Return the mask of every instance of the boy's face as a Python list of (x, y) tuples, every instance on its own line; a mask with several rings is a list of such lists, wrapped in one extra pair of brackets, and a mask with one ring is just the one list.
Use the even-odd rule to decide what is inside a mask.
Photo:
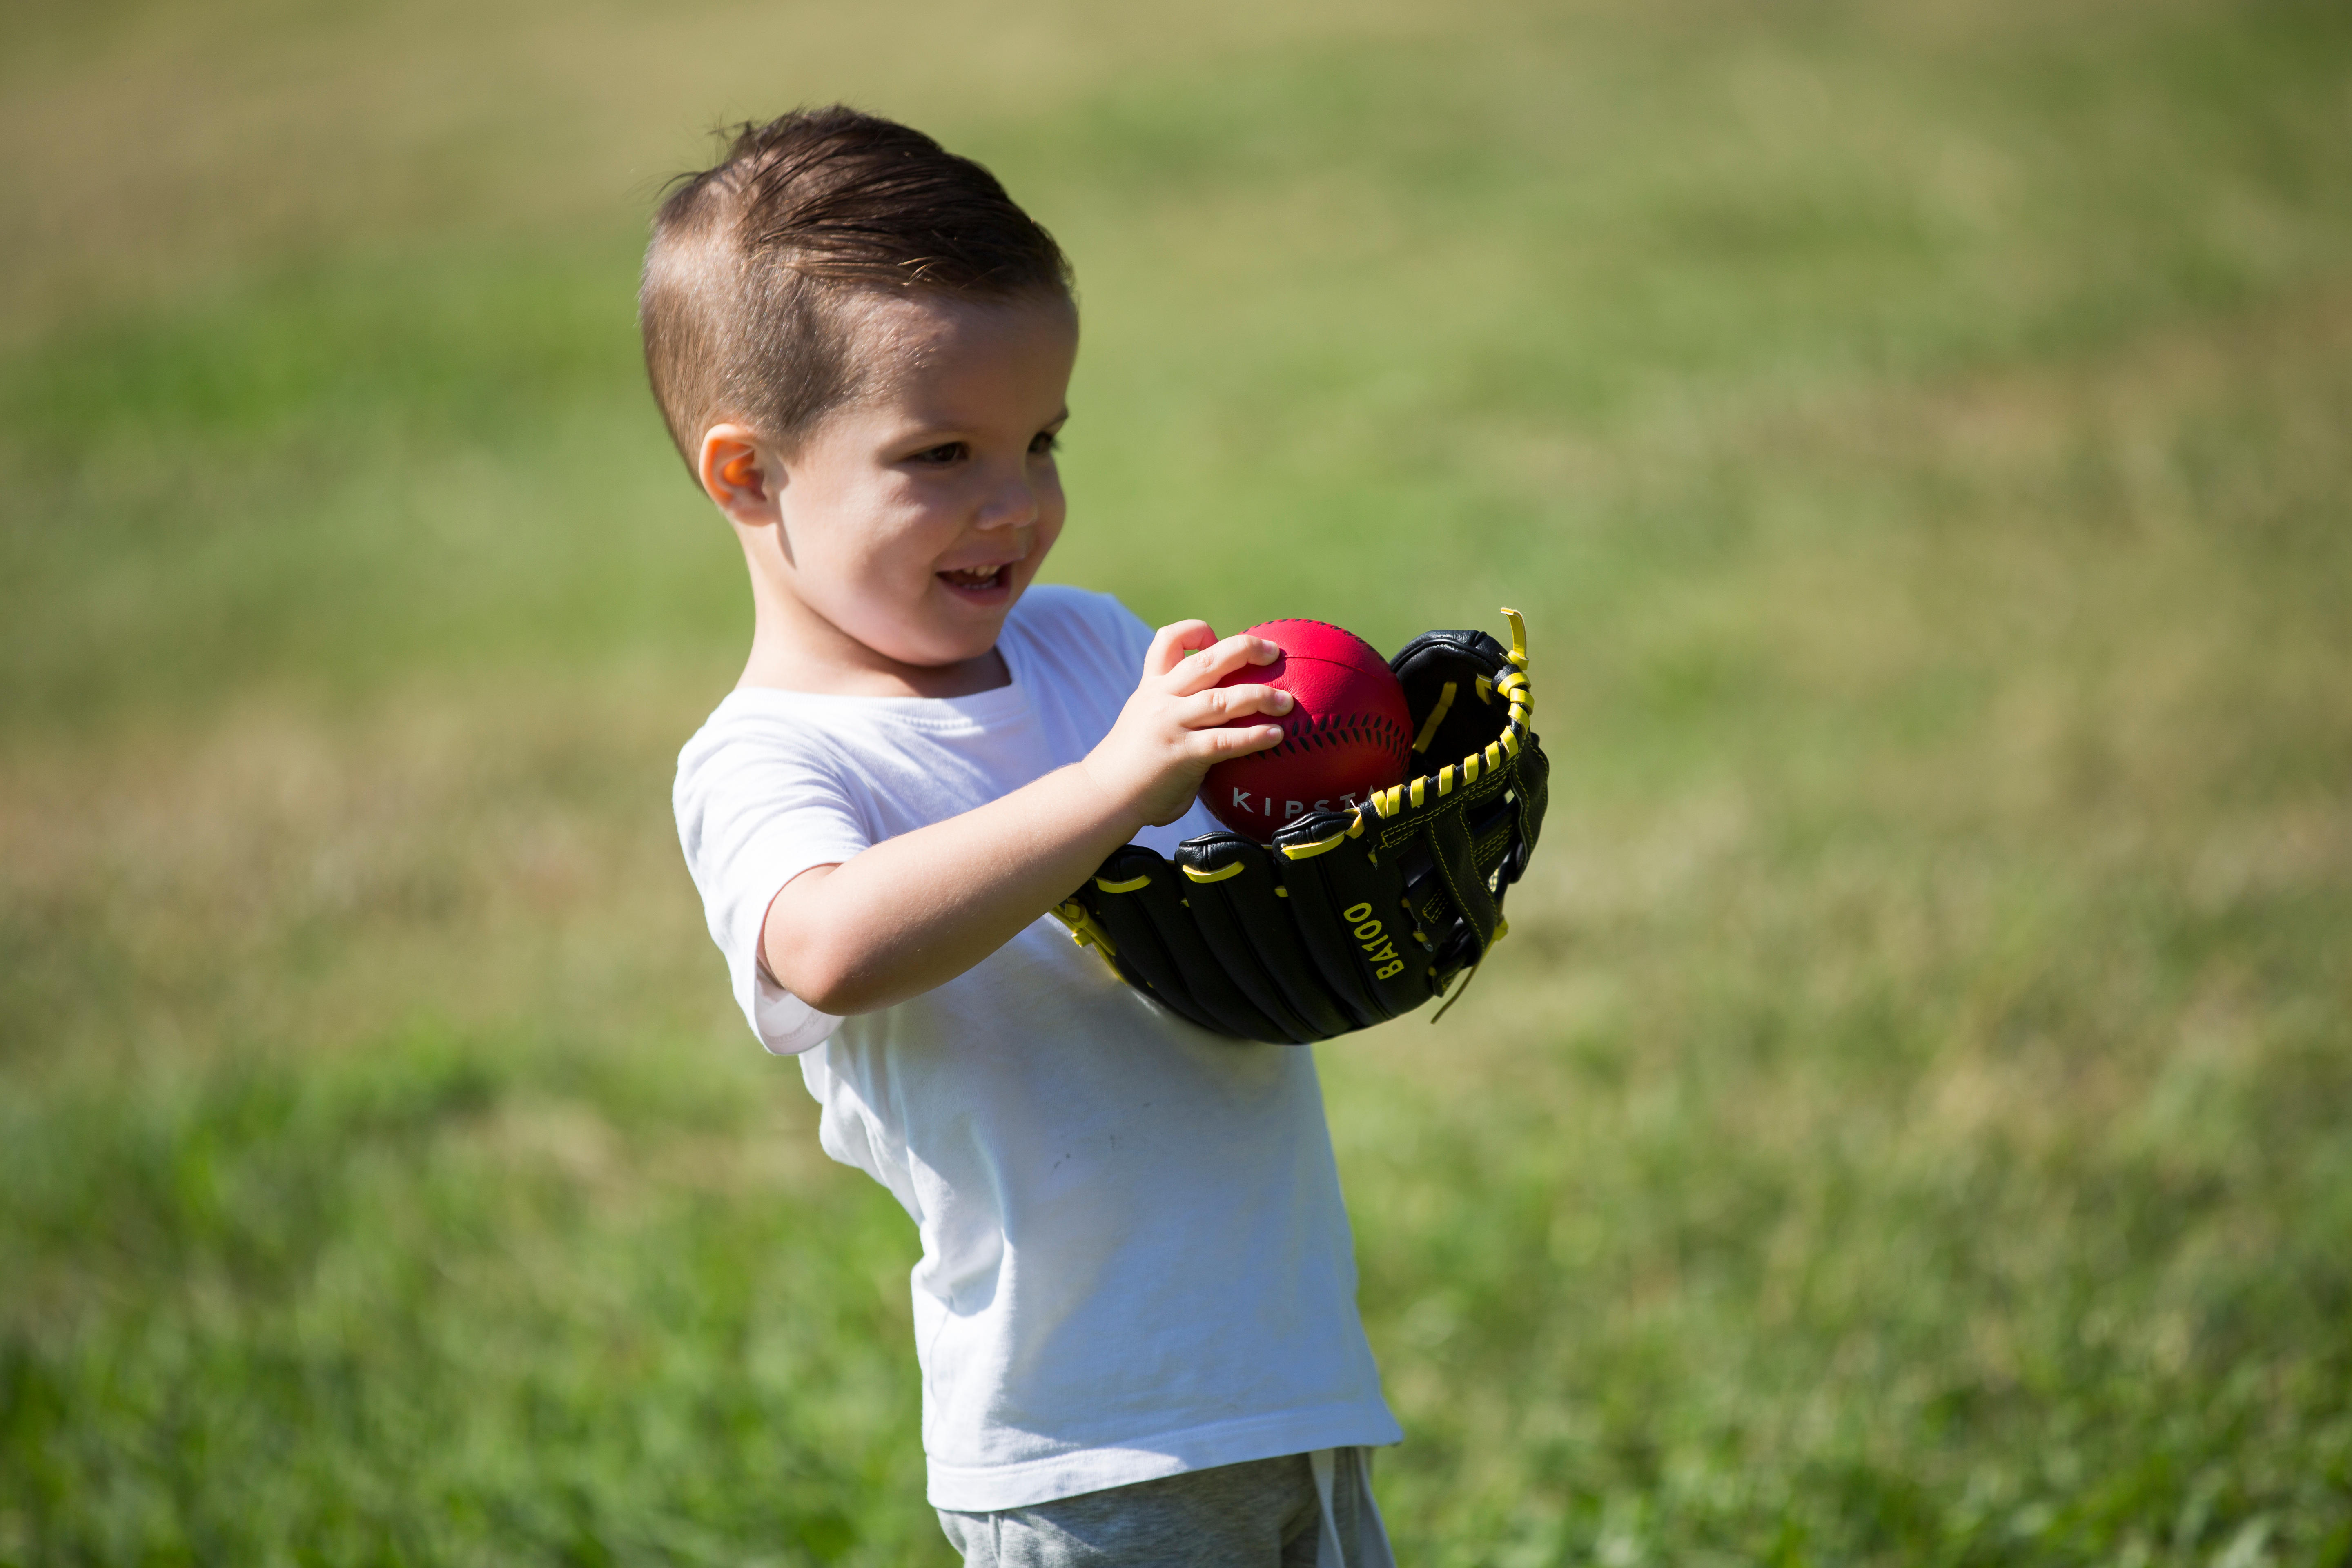
[(1075, 310), (1066, 300), (982, 304), (942, 297), (871, 297), (852, 302), (852, 324), (866, 389), (857, 399), (823, 417), (790, 455), (761, 452), (780, 526), (782, 587), (824, 624), (897, 664), (937, 668), (987, 656), (1009, 610), (1034, 576), (1063, 527), (1066, 507), (1054, 453), (1078, 340)]

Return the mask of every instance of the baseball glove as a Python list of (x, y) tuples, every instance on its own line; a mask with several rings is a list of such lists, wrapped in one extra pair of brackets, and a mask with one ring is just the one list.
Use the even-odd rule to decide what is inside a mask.
[(1507, 930), (1501, 907), (1506, 889), (1524, 873), (1545, 813), (1549, 765), (1531, 728), (1523, 619), (1506, 608), (1514, 640), (1508, 650), (1484, 631), (1432, 631), (1415, 638), (1390, 661), (1405, 691), (1415, 726), (1414, 765), (1448, 761), (1347, 811), (1314, 811), (1277, 831), (1270, 847), (1225, 829), (1193, 837), (1178, 847), (1173, 862), (1136, 845), (1122, 847), (1055, 913), (1128, 983), (1203, 1028), (1253, 1041), (1308, 1044), (1417, 1010), (1476, 965)]

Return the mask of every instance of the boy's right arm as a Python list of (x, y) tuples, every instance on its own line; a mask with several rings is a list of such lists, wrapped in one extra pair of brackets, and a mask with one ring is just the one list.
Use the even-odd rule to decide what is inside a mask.
[(840, 1016), (877, 1010), (937, 986), (972, 967), (1081, 885), (1107, 856), (1147, 825), (1170, 823), (1185, 811), (1211, 764), (1279, 744), (1283, 731), (1276, 724), (1220, 728), (1232, 720), (1288, 711), (1289, 694), (1257, 683), (1218, 688), (1216, 682), (1244, 665), (1271, 663), (1279, 650), (1265, 639), (1237, 637), (1218, 641), (1206, 623), (1192, 621), (1160, 628), (1147, 655), (1142, 678), (1108, 736), (1083, 760), (974, 810), (874, 845), (844, 862), (804, 870), (775, 895), (765, 914), (761, 953), (771, 974), (784, 989), (821, 1012)]

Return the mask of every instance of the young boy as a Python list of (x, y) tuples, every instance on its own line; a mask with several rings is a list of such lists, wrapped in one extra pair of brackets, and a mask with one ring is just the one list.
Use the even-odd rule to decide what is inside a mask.
[(1108, 596), (1031, 584), (1065, 521), (1054, 453), (1078, 335), (1068, 268), (1057, 247), (984, 170), (906, 127), (836, 107), (744, 129), (719, 166), (684, 180), (657, 214), (640, 309), (651, 383), (681, 455), (738, 536), (751, 576), (756, 625), (743, 677), (682, 752), (674, 798), (685, 853), (751, 1027), (771, 1052), (799, 1054), (826, 1152), (883, 1182), (918, 1224), (922, 1252), (912, 1279), (930, 1502), (969, 1564), (1389, 1564), (1364, 1451), (1401, 1440), (1358, 1319), (1351, 1244), (1310, 1052), (1206, 1035), (1122, 984), (1047, 915), (1115, 847), (1134, 839), (1162, 850), (1213, 826), (1193, 799), (1211, 763), (1277, 743), (1289, 697), (1263, 684), (1215, 685), (1276, 650), (1191, 620), (1151, 631)]

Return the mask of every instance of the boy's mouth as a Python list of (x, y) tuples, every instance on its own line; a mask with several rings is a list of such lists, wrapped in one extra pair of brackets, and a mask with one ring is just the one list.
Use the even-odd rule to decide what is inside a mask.
[(952, 591), (963, 597), (983, 601), (999, 597), (1009, 592), (1011, 578), (1011, 563), (1000, 563), (995, 565), (940, 571), (934, 574)]

